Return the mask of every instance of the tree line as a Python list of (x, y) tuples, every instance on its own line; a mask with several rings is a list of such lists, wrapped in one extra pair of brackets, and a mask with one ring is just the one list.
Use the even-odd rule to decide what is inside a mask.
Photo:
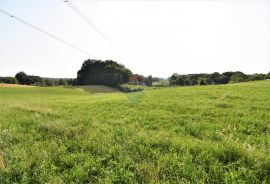
[(129, 82), (131, 76), (133, 75), (131, 71), (123, 65), (111, 60), (102, 61), (100, 60), (93, 60), (89, 59), (83, 62), (81, 69), (77, 73), (77, 78), (73, 79), (53, 78), (43, 78), (39, 76), (32, 75), (28, 75), (24, 72), (19, 72), (13, 77), (0, 77), (0, 83), (19, 84), (25, 85), (46, 86), (71, 85), (75, 86), (78, 85), (105, 85), (109, 86), (116, 87), (121, 84)]
[(249, 75), (242, 73), (244, 72), (237, 71), (235, 72), (225, 72), (221, 74), (217, 72), (216, 72), (209, 74), (204, 73), (198, 74), (191, 74), (183, 75), (175, 73), (170, 77), (169, 76), (169, 81), (170, 85), (186, 86), (201, 85), (206, 85), (223, 84), (234, 83), (251, 81), (260, 80), (270, 79), (270, 73), (266, 74), (255, 74)]
[(17, 83), (17, 79), (14, 77), (0, 77), (0, 83), (12, 84), (16, 84)]
[(24, 72), (19, 72), (14, 76), (16, 77), (0, 77), (0, 83), (15, 84), (27, 85), (42, 86), (52, 86), (69, 85), (73, 85), (75, 81), (74, 79), (64, 78), (46, 78), (38, 76), (30, 75), (28, 75)]
[(25, 85), (46, 86), (73, 85), (105, 85), (114, 87), (118, 87), (122, 84), (140, 85), (151, 86), (154, 84), (158, 84), (163, 87), (163, 80), (166, 85), (165, 86), (169, 85), (174, 86), (174, 85), (181, 86), (206, 85), (222, 84), (235, 83), (249, 81), (261, 80), (270, 79), (270, 73), (266, 74), (256, 74), (248, 75), (243, 73), (239, 71), (233, 72), (228, 72), (220, 73), (216, 72), (209, 74), (205, 73), (197, 74), (191, 74), (183, 75), (175, 73), (168, 78), (168, 81), (161, 78), (153, 77), (150, 75), (146, 77), (142, 75), (138, 74), (133, 74), (131, 70), (127, 68), (123, 65), (111, 60), (104, 60), (106, 61), (91, 59), (89, 59), (84, 61), (80, 69), (77, 73), (77, 78), (73, 79), (69, 78), (46, 78), (38, 76), (32, 75), (28, 75), (24, 72), (19, 72), (13, 77), (0, 77), (0, 83), (19, 84)]

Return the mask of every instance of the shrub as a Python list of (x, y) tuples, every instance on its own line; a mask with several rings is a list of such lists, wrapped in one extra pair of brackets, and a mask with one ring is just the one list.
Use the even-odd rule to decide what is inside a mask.
[(131, 85), (126, 84), (122, 85), (119, 85), (118, 89), (121, 91), (126, 93), (131, 92), (143, 91), (143, 87), (140, 85)]

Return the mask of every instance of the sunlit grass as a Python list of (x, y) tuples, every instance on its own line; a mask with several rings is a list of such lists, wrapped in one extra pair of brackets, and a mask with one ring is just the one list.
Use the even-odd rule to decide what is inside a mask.
[(255, 82), (227, 85), (164, 88), (124, 94), (113, 90), (106, 90), (102, 93), (102, 87), (92, 87), (91, 92), (77, 88), (52, 87), (20, 88), (0, 88), (0, 176), (2, 183), (127, 183), (270, 183), (270, 167), (270, 81)]

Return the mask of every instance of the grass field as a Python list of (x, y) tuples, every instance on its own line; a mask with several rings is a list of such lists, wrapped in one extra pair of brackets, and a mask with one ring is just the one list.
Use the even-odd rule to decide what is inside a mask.
[(156, 89), (124, 94), (107, 88), (104, 94), (101, 86), (82, 88), (46, 87), (24, 88), (18, 88), (0, 87), (0, 183), (145, 183), (270, 183), (270, 81), (211, 86), (176, 87)]

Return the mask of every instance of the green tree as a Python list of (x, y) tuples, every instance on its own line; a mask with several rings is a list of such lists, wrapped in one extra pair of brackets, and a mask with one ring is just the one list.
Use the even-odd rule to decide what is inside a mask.
[(185, 84), (185, 82), (183, 78), (179, 77), (178, 78), (176, 81), (176, 85), (184, 86)]
[(208, 84), (207, 79), (203, 78), (199, 78), (198, 83), (200, 85), (207, 85)]
[(231, 76), (230, 81), (230, 83), (235, 83), (242, 82), (246, 81), (247, 77), (244, 73), (240, 72), (236, 72)]
[(66, 83), (65, 84), (66, 80), (60, 79), (58, 83), (60, 85), (65, 85)]
[(28, 78), (26, 74), (27, 73), (22, 72), (18, 72), (15, 76), (15, 77), (19, 83), (23, 85), (28, 83)]
[(190, 85), (190, 81), (189, 80), (185, 80), (184, 82), (185, 86), (189, 86)]
[(45, 85), (48, 86), (53, 86), (53, 82), (51, 80), (47, 79), (45, 81)]
[(270, 79), (270, 72), (266, 75), (266, 79)]
[(179, 74), (175, 73), (169, 78), (170, 85), (176, 85), (176, 81), (178, 77), (178, 75)]
[(148, 86), (152, 86), (153, 81), (153, 77), (150, 75), (146, 78), (145, 79), (145, 84)]
[(217, 72), (213, 72), (215, 73), (210, 74), (210, 78), (211, 84), (221, 84), (222, 83), (222, 79), (221, 75)]
[(116, 86), (122, 83), (128, 82), (129, 78), (132, 74), (132, 72), (123, 65), (117, 63), (117, 62), (109, 60), (104, 61), (98, 60), (92, 60), (91, 59), (84, 61), (81, 68), (77, 73), (77, 83), (80, 85), (101, 85)]

